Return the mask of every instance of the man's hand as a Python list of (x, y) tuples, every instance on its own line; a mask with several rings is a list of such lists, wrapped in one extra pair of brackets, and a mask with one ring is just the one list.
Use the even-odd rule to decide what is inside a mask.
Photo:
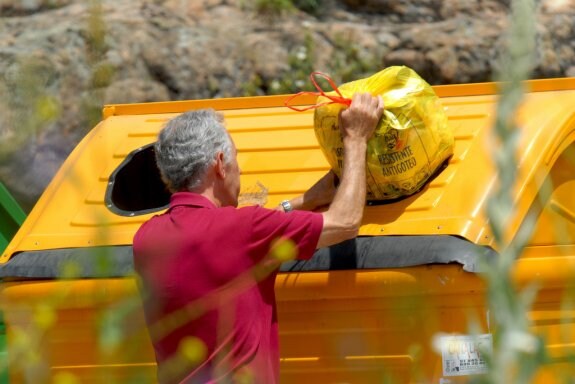
[[(337, 190), (337, 177), (331, 169), (309, 189), (303, 194), (291, 199), (289, 202), (294, 210), (299, 210), (312, 211), (328, 205), (332, 202)], [(283, 211), (282, 207), (278, 205), (277, 210)]]
[(313, 210), (328, 205), (332, 202), (336, 192), (336, 181), (337, 177), (334, 172), (331, 170), (320, 179), (307, 191), (303, 194), (304, 205), (309, 210)]
[(344, 140), (347, 138), (360, 138), (366, 141), (371, 138), (383, 113), (383, 100), (381, 96), (375, 97), (368, 93), (356, 93), (352, 99), (351, 106), (340, 113), (340, 119), (339, 124)]

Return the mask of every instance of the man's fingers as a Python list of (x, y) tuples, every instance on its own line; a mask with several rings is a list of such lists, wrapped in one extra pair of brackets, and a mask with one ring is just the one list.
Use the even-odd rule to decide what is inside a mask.
[(365, 104), (380, 109), (384, 108), (384, 104), (383, 100), (381, 96), (374, 97), (371, 93), (367, 92), (363, 93), (355, 93), (352, 98), (352, 104)]

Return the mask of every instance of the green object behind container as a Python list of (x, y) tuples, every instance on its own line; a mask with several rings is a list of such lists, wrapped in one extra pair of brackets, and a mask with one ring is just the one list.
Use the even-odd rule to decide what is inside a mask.
[(0, 183), (0, 253), (2, 253), (25, 219), (26, 215), (20, 206), (1, 182)]
[(8, 355), (6, 337), (5, 326), (2, 314), (0, 310), (0, 384), (9, 384), (9, 378), (7, 366), (8, 359)]
[[(12, 238), (18, 230), (26, 217), (26, 215), (22, 209), (2, 183), (0, 181), (0, 254), (3, 252)], [(6, 343), (6, 337), (5, 326), (2, 314), (0, 310), (0, 384), (9, 384), (9, 377), (7, 369), (8, 353)]]

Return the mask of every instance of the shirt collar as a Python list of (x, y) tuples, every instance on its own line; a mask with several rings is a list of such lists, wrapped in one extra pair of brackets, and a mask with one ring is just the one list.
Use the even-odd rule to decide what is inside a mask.
[(212, 209), (217, 207), (214, 203), (207, 198), (199, 194), (194, 193), (190, 192), (177, 192), (172, 194), (170, 200), (170, 208), (178, 206), (193, 206)]

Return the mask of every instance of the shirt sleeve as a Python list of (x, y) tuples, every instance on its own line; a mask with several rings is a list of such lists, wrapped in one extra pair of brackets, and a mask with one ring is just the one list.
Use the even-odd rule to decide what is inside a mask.
[(257, 262), (261, 260), (269, 254), (273, 242), (280, 239), (288, 239), (294, 242), (297, 250), (296, 258), (306, 260), (311, 258), (317, 246), (323, 227), (323, 217), (321, 213), (302, 211), (294, 211), (287, 213), (255, 206), (244, 209), (252, 209), (251, 220), (251, 253)]

